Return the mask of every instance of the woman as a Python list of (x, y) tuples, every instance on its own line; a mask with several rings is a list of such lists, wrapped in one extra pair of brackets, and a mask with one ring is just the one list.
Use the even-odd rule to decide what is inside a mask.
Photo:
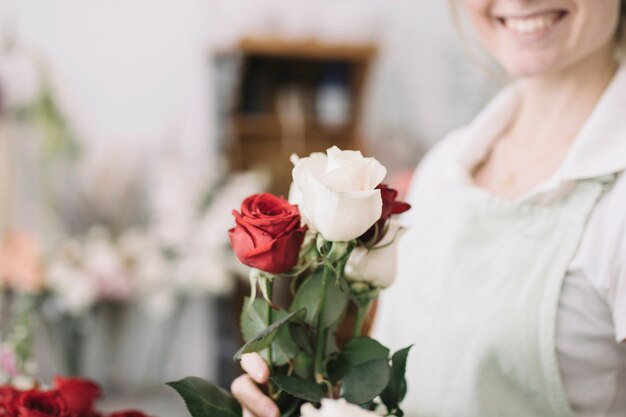
[[(411, 198), (411, 228), (400, 243), (398, 283), (385, 294), (377, 321), (377, 338), (393, 349), (416, 343), (407, 367), (409, 394), (404, 403), (408, 416), (458, 417), (626, 416), (626, 175), (621, 175), (626, 168), (626, 66), (620, 67), (615, 52), (624, 48), (625, 1), (617, 0), (463, 0), (464, 7), (483, 46), (515, 80), (468, 126), (452, 133), (430, 152), (416, 173)], [(233, 382), (233, 392), (253, 416), (278, 416), (278, 411), (254, 384), (266, 381), (268, 370), (258, 356), (248, 356), (242, 363), (248, 374)]]

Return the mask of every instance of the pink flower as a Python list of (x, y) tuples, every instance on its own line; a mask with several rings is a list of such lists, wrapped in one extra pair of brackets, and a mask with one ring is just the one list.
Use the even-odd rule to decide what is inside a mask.
[(16, 290), (24, 292), (39, 292), (43, 286), (43, 273), (40, 258), (40, 249), (38, 243), (35, 238), (24, 232), (11, 232), (2, 243), (0, 247), (0, 282)]
[(11, 377), (15, 377), (19, 374), (19, 370), (17, 366), (17, 362), (16, 358), (15, 353), (10, 347), (6, 346), (2, 346), (0, 349), (0, 367), (5, 373)]

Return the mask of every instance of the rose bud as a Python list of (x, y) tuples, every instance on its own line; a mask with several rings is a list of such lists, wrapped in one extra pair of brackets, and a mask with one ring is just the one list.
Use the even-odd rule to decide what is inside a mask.
[(67, 406), (62, 396), (56, 390), (46, 391), (39, 391), (34, 389), (24, 392), (17, 401), (17, 417), (73, 417), (68, 414)]
[(241, 213), (234, 211), (236, 226), (228, 231), (231, 244), (236, 255), (243, 264), (267, 272), (275, 274), (287, 272), (297, 264), (301, 247), (307, 230), (306, 226), (301, 226), (301, 217), (297, 206), (289, 204), (285, 199), (265, 193), (250, 196), (243, 201), (241, 207)]
[(381, 191), (382, 202), (383, 202), (381, 217), (375, 224), (362, 235), (358, 239), (360, 243), (370, 246), (373, 246), (381, 241), (384, 237), (386, 231), (388, 219), (393, 215), (401, 214), (407, 211), (411, 208), (410, 204), (397, 200), (398, 192), (394, 189), (389, 187), (385, 184), (381, 184), (376, 187)]
[(394, 283), (396, 276), (396, 266), (398, 246), (401, 235), (404, 230), (398, 223), (392, 221), (387, 227), (388, 231), (379, 245), (372, 248), (358, 247), (352, 252), (345, 268), (346, 279), (351, 282), (355, 282), (368, 283), (381, 288), (386, 288)]
[(58, 393), (62, 396), (66, 403), (69, 414), (73, 417), (92, 417), (97, 414), (94, 408), (95, 402), (100, 396), (101, 391), (98, 385), (90, 381), (79, 378), (65, 377), (56, 376), (54, 379), (54, 387)]

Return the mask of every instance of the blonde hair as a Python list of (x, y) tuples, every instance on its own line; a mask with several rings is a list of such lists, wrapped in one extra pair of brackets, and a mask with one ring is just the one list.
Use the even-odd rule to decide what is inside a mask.
[(620, 16), (620, 20), (618, 28), (616, 35), (616, 52), (618, 59), (622, 61), (626, 61), (626, 0), (622, 0), (621, 5)]

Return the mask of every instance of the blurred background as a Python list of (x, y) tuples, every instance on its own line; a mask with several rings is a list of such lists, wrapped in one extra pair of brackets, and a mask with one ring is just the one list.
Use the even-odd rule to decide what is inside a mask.
[(411, 172), (426, 150), (452, 129), (467, 122), (499, 87), (499, 80), (474, 58), (471, 36), (458, 34), (446, 2), (410, 0), (133, 0), (1, 0), (0, 5), (0, 278), (2, 282), (0, 334), (0, 379), (18, 384), (34, 377), (47, 381), (55, 374), (81, 375), (97, 380), (104, 388), (103, 410), (136, 407), (160, 417), (184, 417), (184, 405), (162, 382), (194, 374), (228, 385), (238, 369), (231, 358), (239, 343), (237, 316), (242, 296), (248, 292), (246, 275), (228, 249), (227, 230), (233, 222), (230, 213), (246, 195), (265, 190), (286, 195), (290, 181), (290, 154), (304, 155), (336, 145), (378, 158), (388, 169), (388, 183), (406, 190)]

